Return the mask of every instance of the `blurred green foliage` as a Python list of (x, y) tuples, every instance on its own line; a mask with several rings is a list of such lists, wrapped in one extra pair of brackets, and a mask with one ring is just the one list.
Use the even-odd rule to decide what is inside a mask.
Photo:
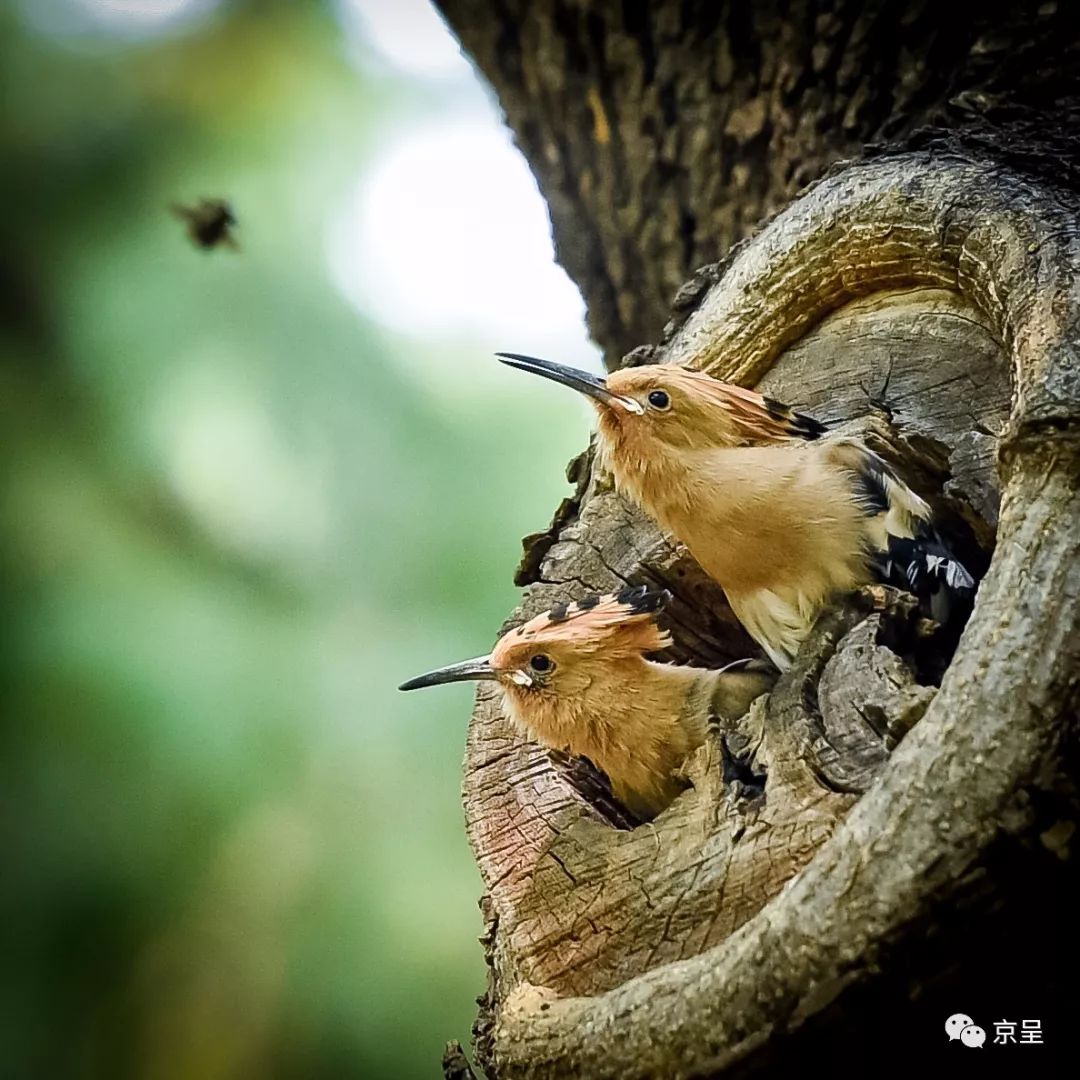
[[(394, 337), (365, 321), (334, 290), (326, 263), (326, 229), (384, 138), (434, 107), (439, 91), (351, 67), (328, 3), (229, 3), (181, 32), (143, 41), (66, 41), (35, 30), (10, 5), (0, 10), (0, 193), (0, 401), (4, 471), (2, 816), (4, 957), (0, 1025), (3, 1076), (179, 1078), (433, 1076), (446, 1038), (466, 1039), (484, 977), (476, 902), (481, 889), (465, 839), (458, 792), (469, 690), (397, 695), (396, 682), (425, 668), (482, 652), (515, 599), (510, 580), (521, 534), (540, 527), (564, 490), (560, 467), (583, 443), (583, 417), (557, 394), (526, 397), (520, 382), (471, 377), (497, 342), (418, 343)], [(228, 196), (240, 217), (240, 253), (196, 251), (167, 207), (203, 195)], [(460, 373), (461, 390), (448, 395), (446, 369)]]

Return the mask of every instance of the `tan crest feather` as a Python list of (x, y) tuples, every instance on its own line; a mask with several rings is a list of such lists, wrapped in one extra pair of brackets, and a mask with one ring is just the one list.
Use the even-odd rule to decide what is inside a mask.
[(711, 397), (729, 413), (749, 440), (756, 442), (773, 442), (794, 439), (814, 440), (826, 432), (825, 426), (813, 418), (797, 412), (786, 405), (753, 390), (720, 381), (706, 375), (697, 385), (699, 391)]
[(617, 393), (641, 394), (651, 386), (663, 389), (678, 389), (689, 398), (707, 402), (726, 413), (743, 439), (750, 443), (766, 443), (787, 441), (792, 439), (813, 440), (827, 432), (825, 425), (757, 391), (725, 382), (697, 369), (673, 365), (651, 365), (620, 370), (609, 376), (608, 383)]
[(500, 644), (560, 642), (584, 651), (617, 648), (621, 651), (646, 653), (662, 650), (671, 644), (670, 634), (656, 623), (657, 614), (672, 597), (665, 589), (654, 593), (643, 586), (628, 588), (617, 594), (587, 597), (575, 602), (559, 605), (531, 619), (506, 635)]

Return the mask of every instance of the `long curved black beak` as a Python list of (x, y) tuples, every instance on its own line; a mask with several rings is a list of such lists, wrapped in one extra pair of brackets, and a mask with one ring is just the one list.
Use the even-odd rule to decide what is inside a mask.
[(616, 394), (609, 390), (603, 378), (571, 367), (515, 353), (497, 352), (496, 356), (506, 365), (541, 376), (571, 388), (606, 405), (614, 405), (627, 411), (640, 414), (643, 410), (641, 405), (635, 400)]
[(488, 656), (483, 656), (454, 664), (420, 675), (401, 684), (398, 689), (402, 691), (407, 691), (452, 682), (474, 680), (479, 681), (497, 679), (497, 674), (490, 664)]

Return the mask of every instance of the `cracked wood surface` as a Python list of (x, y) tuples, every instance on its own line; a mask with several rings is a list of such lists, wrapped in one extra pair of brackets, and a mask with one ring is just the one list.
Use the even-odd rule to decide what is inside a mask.
[[(820, 627), (801, 661), (735, 731), (723, 732), (687, 766), (694, 786), (650, 826), (622, 832), (599, 820), (559, 777), (545, 754), (512, 731), (487, 693), (479, 697), (467, 748), (465, 794), (469, 833), (485, 882), (492, 980), (478, 1048), (499, 1076), (645, 1076), (674, 1053), (720, 1067), (752, 1054), (771, 1022), (797, 1026), (820, 1011), (812, 992), (841, 954), (845, 968), (874, 970), (868, 940), (912, 917), (920, 899), (912, 880), (878, 865), (887, 843), (923, 865), (919, 878), (947, 894), (992, 832), (1003, 794), (1030, 780), (1050, 742), (1038, 716), (1059, 713), (1076, 688), (1066, 679), (1077, 616), (1076, 544), (1061, 528), (1077, 508), (1074, 450), (1039, 450), (1044, 432), (1068, 428), (1075, 409), (1075, 230), (1070, 208), (978, 163), (921, 156), (888, 158), (854, 167), (817, 185), (744, 249), (666, 341), (658, 358), (698, 364), (834, 421), (870, 413), (869, 434), (899, 441), (913, 481), (925, 490), (944, 481), (955, 522), (973, 545), (991, 540), (999, 513), (1003, 540), (956, 659), (939, 692), (915, 678), (896, 634), (906, 619), (887, 598), (858, 626)], [(514, 620), (567, 597), (629, 581), (663, 582), (676, 593), (672, 622), (677, 657), (713, 664), (749, 648), (718, 593), (682, 553), (594, 475), (582, 495), (579, 515), (562, 526)], [(765, 797), (743, 797), (722, 781), (720, 740), (747, 747), (765, 778)], [(928, 794), (926, 773), (965, 776), (948, 836), (911, 799)], [(1010, 607), (1020, 581), (1038, 594), (1037, 625), (1020, 625)], [(808, 942), (791, 905), (809, 903), (816, 940)], [(1034, 673), (1024, 672), (1025, 652), (1036, 640), (1047, 646)], [(787, 963), (749, 970), (765, 944)], [(999, 504), (996, 459), (1017, 487)], [(604, 1061), (590, 1051), (586, 1031), (604, 1027)], [(1037, 500), (1016, 495), (1038, 475)], [(862, 869), (857, 881), (841, 868), (853, 859)], [(831, 910), (842, 896), (846, 917)]]

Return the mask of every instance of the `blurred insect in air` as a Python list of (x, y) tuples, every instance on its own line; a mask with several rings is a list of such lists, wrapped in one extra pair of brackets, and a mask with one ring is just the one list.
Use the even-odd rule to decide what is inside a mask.
[(189, 237), (197, 247), (207, 250), (225, 247), (233, 251), (239, 251), (239, 246), (233, 231), (238, 223), (229, 201), (217, 198), (201, 198), (196, 204), (188, 206), (176, 203), (171, 206), (172, 213), (186, 224)]

